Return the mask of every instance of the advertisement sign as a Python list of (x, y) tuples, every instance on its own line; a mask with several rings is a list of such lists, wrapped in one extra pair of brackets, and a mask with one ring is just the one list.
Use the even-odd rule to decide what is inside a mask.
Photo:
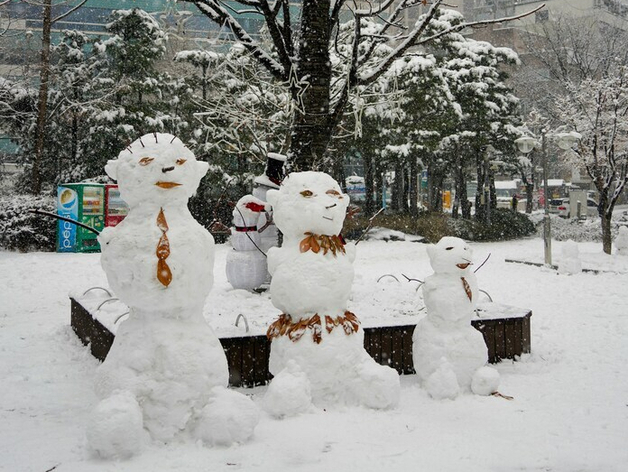
[(115, 226), (125, 218), (128, 213), (129, 209), (128, 205), (122, 199), (117, 185), (113, 184), (106, 185), (105, 206), (105, 227)]
[[(58, 215), (76, 220), (78, 219), (79, 201), (78, 194), (75, 190), (66, 187), (60, 186), (57, 193), (57, 213)], [(57, 238), (57, 252), (74, 252), (76, 249), (77, 226), (73, 224), (65, 221), (59, 220), (57, 226), (58, 233)]]

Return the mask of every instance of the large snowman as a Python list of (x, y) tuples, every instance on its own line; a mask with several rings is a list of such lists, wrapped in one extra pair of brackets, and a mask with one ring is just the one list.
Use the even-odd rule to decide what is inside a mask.
[(397, 372), (390, 367), (379, 365), (368, 355), (363, 346), (364, 334), (357, 317), (346, 309), (354, 275), (353, 262), (355, 255), (354, 246), (346, 246), (340, 235), (350, 198), (343, 194), (336, 181), (326, 174), (318, 172), (300, 172), (290, 174), (283, 182), (279, 190), (268, 190), (267, 200), (273, 206), (275, 223), (284, 236), (282, 248), (270, 248), (268, 255), (268, 264), (272, 279), (270, 288), (272, 304), (284, 313), (269, 327), (268, 336), (272, 341), (270, 357), (270, 371), (274, 376), (264, 400), (266, 410), (276, 416), (287, 416), (307, 410), (313, 404), (322, 407), (338, 405), (360, 405), (382, 409), (394, 407), (398, 404), (400, 384)]
[(417, 325), (413, 335), (413, 358), (415, 370), (429, 394), (435, 398), (454, 398), (461, 392), (472, 390), (476, 394), (488, 395), (496, 391), (499, 381), (499, 375), (494, 369), (485, 366), (488, 360), (488, 352), (482, 334), (470, 324), (478, 299), (478, 287), (475, 275), (471, 269), (472, 261), (472, 251), (466, 242), (461, 239), (453, 237), (444, 237), (436, 245), (428, 246), (427, 251), (434, 274), (426, 278), (423, 288), (424, 299), (427, 315)]
[(102, 399), (93, 413), (87, 433), (89, 448), (99, 456), (113, 458), (125, 457), (138, 453), (147, 437), (163, 442), (188, 438), (210, 444), (229, 444), (249, 439), (258, 420), (257, 409), (248, 397), (227, 389), (228, 369), (225, 354), (218, 339), (203, 317), (203, 305), (213, 283), (214, 242), (212, 236), (190, 214), (187, 204), (208, 169), (208, 163), (197, 161), (193, 153), (177, 138), (168, 134), (144, 135), (120, 153), (117, 160), (109, 161), (105, 169), (109, 176), (118, 181), (121, 196), (130, 207), (129, 215), (117, 226), (105, 229), (98, 238), (102, 249), (101, 263), (114, 293), (130, 308), (130, 316), (119, 326), (112, 348), (97, 373), (96, 388)]

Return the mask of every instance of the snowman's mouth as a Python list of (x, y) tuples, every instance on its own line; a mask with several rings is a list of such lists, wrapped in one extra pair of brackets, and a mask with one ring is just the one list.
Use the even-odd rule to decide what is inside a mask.
[(329, 221), (333, 221), (333, 217), (322, 216), (324, 217), (322, 218), (329, 220)]
[(174, 182), (160, 181), (155, 184), (155, 185), (161, 188), (168, 189), (174, 188), (181, 185), (181, 184)]
[(460, 263), (455, 265), (457, 266), (457, 267), (464, 270), (465, 269), (471, 264), (469, 263)]

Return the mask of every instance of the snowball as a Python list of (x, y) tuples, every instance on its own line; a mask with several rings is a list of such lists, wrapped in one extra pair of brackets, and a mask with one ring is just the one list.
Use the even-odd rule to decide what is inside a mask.
[(255, 428), (259, 421), (259, 411), (250, 398), (235, 391), (220, 387), (216, 387), (211, 390), (209, 401), (202, 411), (194, 432), (195, 437), (202, 440), (207, 445), (229, 446), (235, 443), (244, 443), (252, 436)]
[(280, 190), (269, 190), (266, 196), (268, 202), (273, 206), (275, 223), (285, 236), (300, 237), (306, 232), (327, 235), (338, 235), (342, 229), (347, 208), (349, 204), (349, 196), (343, 194), (337, 182), (330, 175), (320, 172), (296, 172), (288, 175), (282, 183)]
[(134, 396), (129, 391), (123, 391), (115, 394), (100, 402), (92, 413), (90, 419), (89, 427), (87, 431), (87, 439), (90, 450), (99, 457), (107, 459), (126, 459), (140, 452), (144, 442), (145, 432), (143, 428), (142, 413), (138, 403)]
[(450, 364), (443, 358), (440, 365), (428, 378), (423, 385), (431, 397), (438, 400), (447, 399), (454, 399), (460, 394), (460, 389), (456, 375)]
[(476, 371), (472, 379), (471, 388), (474, 394), (486, 396), (496, 392), (499, 386), (500, 378), (499, 372), (495, 369), (488, 366), (484, 366)]
[(398, 373), (393, 369), (367, 360), (361, 363), (357, 367), (357, 375), (360, 382), (356, 384), (357, 388), (356, 395), (364, 406), (375, 409), (390, 409), (395, 408), (399, 405), (400, 391), (400, 381)]
[(295, 416), (309, 409), (312, 403), (312, 399), (310, 382), (305, 374), (294, 360), (290, 360), (285, 368), (275, 376), (269, 386), (263, 401), (264, 406), (264, 410), (274, 417)]

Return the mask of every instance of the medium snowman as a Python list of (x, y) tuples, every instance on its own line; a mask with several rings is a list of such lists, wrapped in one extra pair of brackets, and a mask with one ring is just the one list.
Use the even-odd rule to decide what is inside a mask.
[(427, 315), (417, 324), (413, 336), (413, 359), (415, 369), (424, 387), (432, 397), (439, 399), (448, 398), (453, 399), (462, 391), (472, 390), (475, 394), (488, 395), (497, 391), (499, 376), (496, 370), (486, 366), (488, 359), (487, 347), (481, 333), (470, 324), (478, 299), (478, 289), (476, 277), (471, 269), (472, 261), (472, 251), (466, 242), (459, 238), (451, 237), (443, 237), (436, 245), (428, 246), (427, 251), (434, 274), (426, 278), (422, 287)]
[(363, 346), (364, 334), (357, 317), (346, 309), (354, 274), (355, 246), (347, 246), (340, 235), (350, 198), (343, 194), (337, 182), (327, 174), (318, 172), (297, 172), (289, 175), (283, 182), (279, 190), (268, 190), (267, 200), (273, 206), (275, 223), (283, 235), (283, 245), (279, 248), (271, 248), (268, 253), (268, 264), (272, 279), (270, 288), (272, 304), (284, 313), (268, 328), (268, 337), (272, 340), (270, 358), (270, 371), (274, 375), (264, 400), (266, 410), (277, 417), (288, 416), (308, 410), (312, 404), (321, 407), (332, 407), (336, 405), (360, 405), (380, 409), (392, 408), (398, 404), (400, 387), (398, 373), (390, 367), (379, 365), (368, 355)]
[(251, 436), (258, 420), (257, 409), (249, 398), (227, 389), (228, 369), (225, 354), (218, 339), (203, 317), (203, 305), (213, 283), (214, 243), (212, 236), (192, 216), (186, 205), (208, 169), (208, 163), (197, 161), (192, 152), (177, 138), (171, 135), (155, 133), (143, 136), (121, 152), (116, 160), (110, 160), (105, 168), (109, 176), (118, 181), (121, 196), (131, 208), (128, 215), (118, 226), (105, 229), (98, 238), (102, 249), (101, 263), (113, 292), (130, 308), (129, 317), (120, 324), (108, 356), (97, 372), (96, 389), (102, 399), (93, 413), (87, 433), (89, 447), (96, 455), (106, 458), (123, 458), (138, 453), (148, 438), (162, 442), (190, 439), (208, 444), (228, 444), (245, 441)]

